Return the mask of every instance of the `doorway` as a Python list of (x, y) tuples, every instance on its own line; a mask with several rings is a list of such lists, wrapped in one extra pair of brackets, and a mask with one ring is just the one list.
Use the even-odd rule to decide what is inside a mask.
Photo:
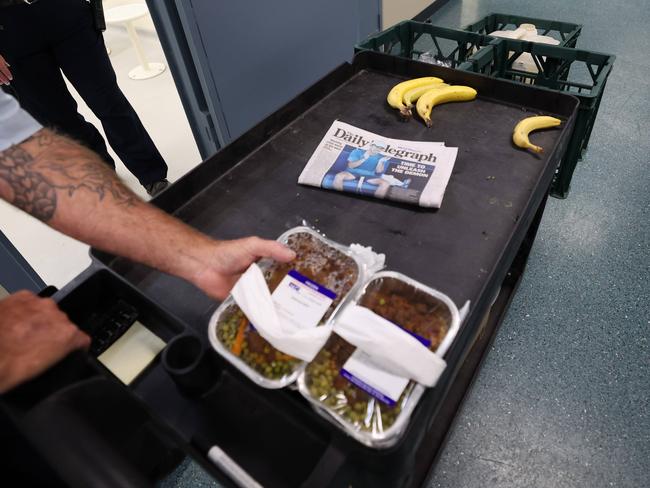
[[(110, 51), (109, 57), (118, 79), (119, 86), (138, 114), (141, 120), (169, 167), (168, 178), (172, 183), (201, 162), (201, 157), (153, 23), (143, 0), (104, 0), (104, 10), (136, 4), (145, 9), (145, 14), (133, 22), (138, 41), (147, 60), (163, 64), (165, 68), (159, 75), (146, 79), (135, 80), (129, 77), (130, 71), (141, 63), (124, 23), (110, 23), (104, 35), (105, 42)], [(90, 264), (87, 246), (57, 232), (4, 202), (0, 200), (0, 219), (3, 231), (8, 239), (45, 283), (61, 287), (72, 279)], [(133, 191), (144, 199), (150, 199), (144, 189), (109, 147), (109, 151), (116, 162), (117, 173)], [(67, 84), (79, 106), (78, 111), (104, 134), (100, 123), (71, 85)]]

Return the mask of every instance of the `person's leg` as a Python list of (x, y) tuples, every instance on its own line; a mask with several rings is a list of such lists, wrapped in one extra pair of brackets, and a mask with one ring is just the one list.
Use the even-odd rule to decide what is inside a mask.
[(114, 162), (108, 152), (104, 139), (96, 128), (79, 114), (77, 110), (77, 103), (69, 92), (64, 80), (51, 52), (44, 51), (33, 55), (18, 59), (12, 59), (11, 67), (14, 78), (11, 84), (13, 91), (22, 107), (34, 117), (43, 126), (51, 127), (81, 142), (100, 155), (105, 162), (114, 168)]
[(334, 189), (339, 191), (343, 191), (344, 181), (350, 180), (354, 180), (355, 176), (348, 172), (344, 171), (337, 174), (334, 178), (332, 185)]
[(61, 18), (56, 17), (62, 12), (56, 9), (55, 0), (34, 4), (0, 8), (0, 52), (11, 66), (13, 80), (10, 85), (12, 93), (19, 101), (42, 125), (51, 126), (71, 136), (100, 154), (110, 165), (115, 166), (107, 150), (106, 145), (100, 133), (77, 112), (77, 104), (68, 91), (53, 54), (49, 47), (52, 28), (70, 30), (70, 25), (63, 25), (66, 21), (75, 22), (75, 15), (66, 15)]
[(77, 31), (53, 47), (57, 61), (66, 76), (102, 123), (109, 143), (127, 167), (139, 180), (141, 184), (146, 185), (165, 179), (167, 172), (167, 166), (134, 110), (119, 88), (114, 71), (108, 57), (102, 35), (95, 30), (89, 17), (88, 26)]

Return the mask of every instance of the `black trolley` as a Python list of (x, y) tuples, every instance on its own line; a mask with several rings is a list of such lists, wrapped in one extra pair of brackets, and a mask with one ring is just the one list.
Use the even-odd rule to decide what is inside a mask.
[[(161, 476), (161, 463), (179, 446), (224, 484), (238, 486), (207, 455), (215, 444), (264, 487), (407, 487), (424, 485), (456, 413), (517, 288), (541, 218), (555, 170), (566, 150), (579, 101), (570, 95), (372, 52), (362, 52), (313, 86), (192, 171), (153, 201), (156, 205), (202, 231), (225, 239), (253, 233), (272, 238), (305, 220), (341, 243), (360, 242), (386, 254), (389, 267), (446, 293), (460, 305), (470, 299), (471, 311), (447, 354), (448, 367), (436, 387), (427, 390), (414, 411), (406, 433), (397, 445), (383, 451), (364, 447), (315, 412), (295, 390), (268, 390), (255, 386), (209, 348), (205, 353), (211, 373), (208, 387), (198, 393), (179, 386), (157, 359), (128, 387), (124, 387), (93, 358), (75, 354), (31, 384), (27, 384), (3, 399), (3, 405), (63, 479), (73, 486), (109, 486), (103, 477), (111, 476), (112, 486), (146, 486)], [(441, 208), (433, 211), (300, 186), (296, 177), (335, 118), (392, 138), (441, 141), (460, 150)], [(207, 321), (218, 304), (184, 281), (94, 250), (92, 266), (53, 296), (83, 330), (99, 329), (119, 301), (136, 308), (142, 323), (167, 342), (180, 335), (192, 334), (206, 343)], [(403, 124), (384, 101), (390, 87), (404, 78), (435, 75), (450, 83), (474, 86), (480, 95), (474, 102), (437, 106), (432, 130), (415, 119)], [(539, 132), (536, 141), (546, 149), (540, 157), (514, 147), (510, 135), (518, 119), (540, 113), (558, 116), (564, 121), (559, 130)], [(102, 428), (95, 427), (100, 420), (87, 412), (96, 402), (114, 407), (119, 415), (104, 415)]]

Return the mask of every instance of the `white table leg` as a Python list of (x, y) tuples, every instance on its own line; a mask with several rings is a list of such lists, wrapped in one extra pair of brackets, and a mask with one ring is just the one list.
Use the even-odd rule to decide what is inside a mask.
[(125, 23), (127, 32), (138, 57), (141, 66), (146, 70), (150, 69), (148, 61), (145, 55), (140, 42), (139, 37), (133, 25), (133, 21), (129, 21)]
[(134, 68), (129, 72), (129, 76), (131, 79), (138, 80), (146, 79), (154, 77), (162, 73), (166, 68), (165, 63), (150, 63), (147, 59), (132, 21), (125, 21), (126, 29), (139, 61), (140, 65)]

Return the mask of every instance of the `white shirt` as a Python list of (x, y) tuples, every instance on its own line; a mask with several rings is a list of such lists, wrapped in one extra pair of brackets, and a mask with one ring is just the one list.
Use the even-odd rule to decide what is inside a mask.
[(13, 145), (18, 144), (31, 136), (40, 129), (42, 128), (28, 113), (21, 109), (17, 101), (11, 96), (0, 90), (0, 151), (3, 151)]

